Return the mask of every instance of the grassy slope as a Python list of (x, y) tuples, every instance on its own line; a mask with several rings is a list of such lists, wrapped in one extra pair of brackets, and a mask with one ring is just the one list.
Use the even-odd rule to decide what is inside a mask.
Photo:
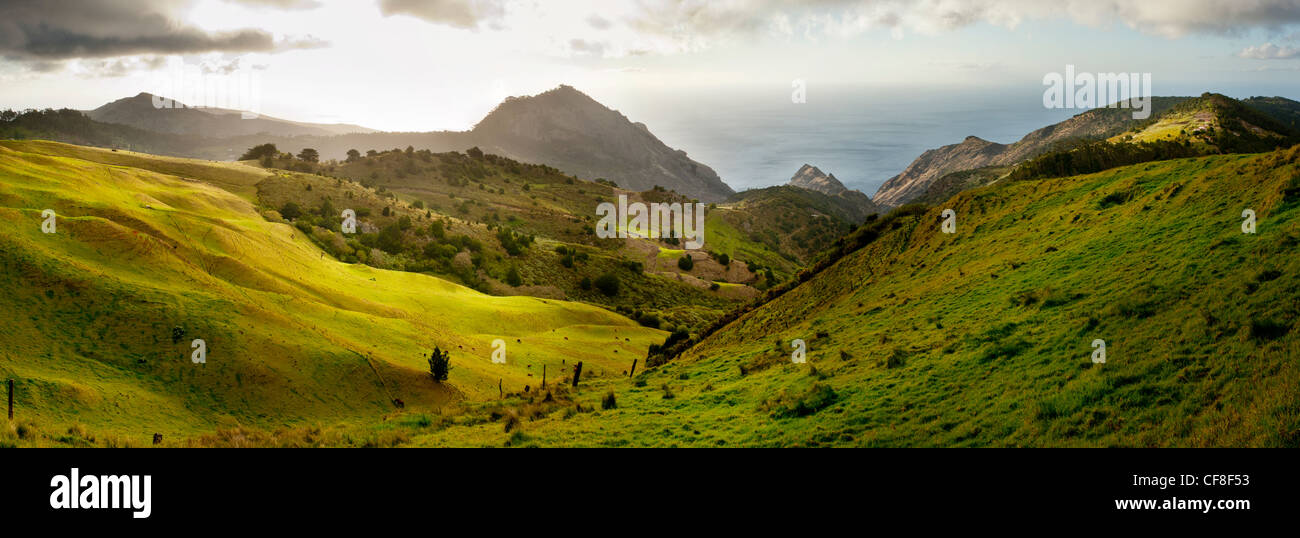
[[(900, 218), (896, 229), (708, 338), (677, 360), (640, 376), (639, 387), (623, 379), (587, 388), (577, 401), (590, 410), (608, 389), (617, 393), (618, 409), (580, 413), (547, 411), (508, 434), (496, 423), (409, 430), (410, 442), (421, 444), (659, 445), (1220, 446), (1300, 446), (1300, 336), (1295, 328), (1300, 296), (1300, 147), (1268, 154), (1216, 156), (1145, 164), (1069, 178), (999, 184), (962, 193), (945, 205), (959, 212), (958, 234), (941, 235), (937, 207), (921, 217)], [(796, 337), (808, 340), (810, 365), (791, 365), (787, 343)], [(1252, 208), (1260, 215), (1258, 235), (1241, 234), (1241, 209)], [(1095, 337), (1107, 341), (1108, 362), (1096, 366), (1089, 359)], [(1115, 192), (1132, 193), (1131, 200), (1114, 206), (1102, 202)]]
[[(596, 376), (622, 368), (664, 335), (593, 306), (523, 297), (492, 297), (422, 274), (387, 271), (329, 260), (295, 228), (265, 221), (249, 201), (208, 183), (263, 176), (263, 171), (236, 165), (207, 166), (201, 161), (160, 160), (144, 163), (176, 174), (184, 164), (184, 178), (127, 166), (106, 165), (57, 153), (104, 160), (113, 153), (47, 143), (7, 142), (0, 144), (0, 298), (4, 311), (14, 313), (0, 329), (0, 378), (17, 378), (17, 416), (51, 430), (77, 422), (130, 443), (144, 443), (152, 433), (186, 434), (232, 423), (269, 427), (283, 424), (375, 419), (392, 409), (391, 398), (401, 398), (409, 405), (435, 405), (463, 397), (496, 396), (498, 378), (512, 391), (535, 382), (544, 363), (552, 372), (581, 359)], [(429, 381), (421, 355), (436, 345), (452, 349), (452, 381), (440, 387)], [(496, 337), (509, 341), (509, 365), (491, 365), (489, 344)], [(203, 337), (209, 346), (207, 364), (191, 364), (189, 340)], [(58, 211), (58, 234), (40, 233), (41, 209)], [(185, 336), (173, 344), (172, 328), (183, 327)]]
[[(477, 287), (496, 295), (528, 295), (593, 303), (629, 313), (650, 311), (672, 324), (700, 325), (718, 317), (740, 298), (756, 293), (749, 289), (737, 295), (712, 291), (703, 282), (724, 272), (719, 268), (703, 262), (690, 271), (682, 271), (673, 263), (656, 265), (654, 253), (667, 243), (650, 240), (597, 239), (594, 228), (598, 203), (615, 201), (618, 194), (628, 195), (631, 201), (658, 202), (683, 201), (676, 193), (653, 191), (636, 193), (574, 178), (545, 166), (520, 163), (492, 155), (474, 159), (464, 154), (391, 151), (350, 163), (324, 163), (309, 165), (300, 161), (276, 160), (274, 166), (303, 169), (353, 180), (345, 181), (308, 173), (277, 171), (269, 180), (258, 184), (258, 198), (265, 207), (278, 208), (290, 200), (309, 210), (320, 206), (327, 197), (336, 208), (370, 209), (370, 215), (359, 220), (380, 228), (406, 215), (415, 226), (404, 235), (412, 248), (400, 258), (390, 257), (379, 267), (425, 271), (472, 286), (450, 263), (429, 260), (418, 252), (431, 238), (421, 233), (434, 218), (446, 222), (449, 235), (465, 235), (479, 240), (484, 249), (474, 272), (484, 283)], [(508, 255), (488, 225), (503, 227), (538, 238), (538, 243), (519, 255)], [(619, 276), (622, 287), (613, 298), (580, 286), (584, 278), (593, 280), (608, 272)], [(316, 229), (322, 244), (342, 243), (336, 218), (329, 219), (334, 230)], [(555, 250), (560, 245), (586, 255), (567, 268)], [(515, 289), (505, 284), (505, 277), (512, 266), (521, 274), (523, 285)], [(748, 272), (730, 271), (733, 282), (751, 282), (758, 277)], [(705, 249), (712, 250), (716, 233), (707, 225)], [(623, 265), (629, 261), (641, 263), (645, 272), (632, 270)], [(706, 252), (695, 252), (692, 257), (707, 259)], [(351, 249), (326, 249), (342, 255)], [(393, 216), (382, 216), (386, 206)], [(423, 209), (411, 207), (418, 200)]]

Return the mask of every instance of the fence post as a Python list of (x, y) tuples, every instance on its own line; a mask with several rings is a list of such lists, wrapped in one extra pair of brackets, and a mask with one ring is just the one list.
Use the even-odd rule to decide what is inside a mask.
[(639, 359), (634, 359), (631, 368), (629, 372), (629, 377), (633, 377), (638, 360)]
[(11, 420), (13, 419), (13, 396), (14, 398), (13, 380), (9, 378), (8, 383), (8, 419)]
[(576, 364), (574, 374), (572, 385), (575, 389), (577, 388), (583, 364), (581, 361)]

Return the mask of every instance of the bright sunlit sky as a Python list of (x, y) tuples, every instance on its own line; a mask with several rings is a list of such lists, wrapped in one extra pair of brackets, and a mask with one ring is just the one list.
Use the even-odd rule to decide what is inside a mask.
[[(634, 105), (659, 94), (688, 95), (692, 92), (771, 93), (776, 99), (788, 99), (792, 79), (806, 80), (810, 99), (821, 89), (851, 87), (1041, 88), (1044, 73), (1062, 71), (1067, 63), (1092, 72), (1152, 72), (1156, 95), (1195, 94), (1211, 89), (1238, 96), (1267, 94), (1300, 97), (1300, 0), (1086, 0), (779, 1), (773, 0), (516, 1), (512, 0), (147, 0), (135, 2), (7, 0), (0, 11), (0, 108), (65, 107), (87, 109), (144, 91), (156, 91), (163, 76), (240, 68), (258, 77), (260, 113), (300, 121), (355, 123), (383, 130), (416, 131), (469, 128), (505, 96), (537, 93), (563, 83), (572, 85), (615, 109)], [(654, 118), (633, 117), (654, 127)]]

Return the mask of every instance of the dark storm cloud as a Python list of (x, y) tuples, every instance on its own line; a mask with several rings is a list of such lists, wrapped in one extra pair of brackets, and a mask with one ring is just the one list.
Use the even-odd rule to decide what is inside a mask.
[(321, 45), (318, 41), (302, 42), (277, 42), (271, 33), (253, 28), (227, 32), (207, 32), (175, 19), (172, 14), (187, 3), (181, 0), (125, 1), (103, 0), (7, 0), (0, 4), (0, 56), (36, 63), (79, 58), (103, 58), (142, 55), (190, 54), (212, 52), (268, 52), (288, 48), (316, 47)]

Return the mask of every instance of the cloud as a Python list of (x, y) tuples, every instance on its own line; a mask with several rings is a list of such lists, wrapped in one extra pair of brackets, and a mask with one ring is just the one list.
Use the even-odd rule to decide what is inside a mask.
[(1017, 0), (642, 0), (629, 25), (645, 33), (671, 38), (682, 49), (698, 48), (714, 42), (772, 34), (813, 38), (824, 36), (850, 36), (873, 30), (887, 31), (899, 38), (906, 31), (924, 34), (935, 34), (983, 23), (1013, 29), (1030, 20), (1064, 19), (1092, 27), (1125, 26), (1147, 34), (1173, 38), (1194, 34), (1238, 35), (1254, 28), (1280, 29), (1300, 23), (1300, 0)]
[(0, 4), (0, 56), (36, 65), (72, 59), (99, 59), (133, 56), (175, 55), (215, 52), (241, 53), (250, 52), (270, 52), (298, 48), (315, 48), (323, 45), (319, 40), (277, 39), (266, 31), (252, 28), (221, 32), (209, 32), (177, 20), (174, 14), (189, 3), (183, 0), (159, 0), (128, 2), (108, 0), (89, 0), (76, 2), (29, 0), (8, 0)]
[(590, 55), (599, 57), (604, 55), (605, 47), (603, 43), (586, 40), (579, 38), (574, 38), (569, 41), (569, 48), (573, 53), (581, 55)]
[(380, 0), (380, 8), (383, 16), (408, 15), (436, 24), (441, 24), (464, 29), (476, 29), (485, 24), (492, 26), (499, 24), (505, 14), (504, 0)]
[(227, 2), (247, 5), (255, 7), (267, 7), (279, 9), (294, 10), (306, 10), (321, 7), (321, 2), (314, 0), (224, 0)]
[(608, 19), (603, 17), (598, 14), (593, 14), (588, 17), (585, 20), (590, 27), (599, 30), (606, 30), (612, 27), (613, 23)]
[(1300, 57), (1300, 49), (1288, 46), (1278, 46), (1272, 43), (1267, 43), (1259, 46), (1251, 46), (1244, 49), (1237, 54), (1241, 58), (1266, 60), (1271, 59), (1288, 59)]

